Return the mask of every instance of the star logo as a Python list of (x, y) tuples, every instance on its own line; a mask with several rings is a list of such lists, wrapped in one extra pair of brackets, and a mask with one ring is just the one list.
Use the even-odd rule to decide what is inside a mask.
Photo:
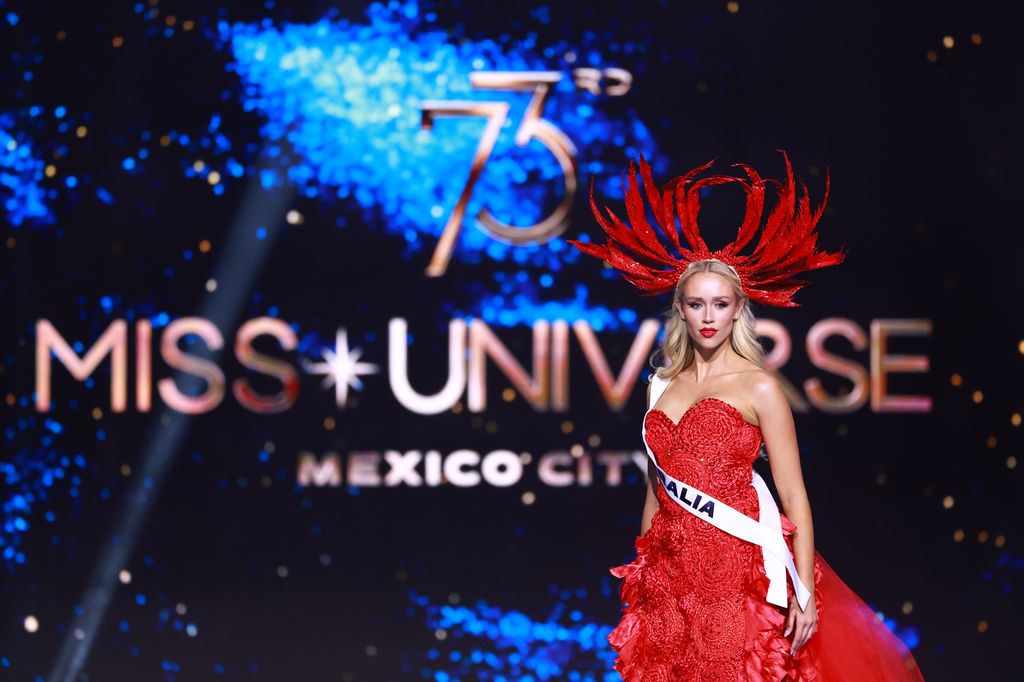
[(321, 387), (327, 388), (335, 384), (336, 403), (339, 408), (346, 408), (349, 386), (361, 391), (363, 385), (359, 375), (378, 373), (379, 365), (357, 361), (363, 352), (359, 347), (350, 351), (345, 327), (337, 329), (335, 349), (323, 348), (321, 354), (325, 361), (316, 363), (304, 361), (303, 366), (308, 374), (326, 375)]

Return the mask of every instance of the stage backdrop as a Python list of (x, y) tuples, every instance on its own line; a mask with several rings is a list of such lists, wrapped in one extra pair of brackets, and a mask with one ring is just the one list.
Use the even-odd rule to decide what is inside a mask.
[[(607, 635), (620, 613), (617, 585), (607, 568), (631, 559), (644, 496), (643, 392), (670, 298), (641, 298), (613, 270), (567, 246), (566, 239), (602, 240), (586, 195), (622, 214), (622, 173), (643, 153), (660, 182), (714, 159), (713, 173), (746, 162), (770, 177), (786, 177), (786, 153), (816, 208), (828, 193), (818, 246), (848, 252), (846, 263), (812, 274), (794, 309), (755, 308), (770, 367), (785, 384), (795, 415), (819, 551), (914, 652), (928, 680), (1011, 679), (1021, 635), (1020, 421), (1024, 335), (1020, 322), (1020, 20), (968, 3), (563, 2), (550, 4), (441, 2), (337, 3), (317, 1), (80, 3), (0, 0), (0, 249), (2, 456), (0, 460), (0, 677), (13, 680), (614, 680)], [(703, 191), (700, 221), (713, 250), (733, 240), (744, 209), (738, 186)]]

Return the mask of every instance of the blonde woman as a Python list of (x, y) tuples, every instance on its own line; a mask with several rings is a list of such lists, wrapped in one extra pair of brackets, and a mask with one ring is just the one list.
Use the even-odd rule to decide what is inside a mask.
[[(570, 240), (580, 250), (605, 260), (645, 294), (672, 293), (661, 360), (647, 388), (647, 408), (640, 431), (650, 459), (650, 473), (634, 562), (611, 569), (622, 581), (623, 616), (608, 640), (618, 653), (615, 667), (627, 682), (698, 681), (923, 680), (910, 652), (815, 552), (811, 506), (802, 476), (793, 415), (777, 379), (762, 367), (763, 352), (756, 334), (751, 302), (793, 307), (792, 296), (805, 282), (793, 280), (795, 273), (841, 263), (845, 254), (816, 251), (814, 229), (824, 204), (812, 213), (806, 193), (798, 198), (788, 158), (786, 181), (765, 181), (749, 166), (741, 165), (747, 177), (714, 176), (693, 180), (709, 163), (658, 189), (642, 157), (639, 171), (661, 235), (677, 255), (672, 255), (648, 223), (635, 170), (631, 164), (626, 202), (630, 226), (609, 210), (605, 217), (590, 200), (596, 217), (610, 239), (602, 245)], [(736, 240), (719, 251), (709, 252), (696, 225), (701, 187), (738, 182), (747, 194), (747, 210)], [(782, 507), (781, 512), (761, 477), (751, 467), (764, 447)], [(779, 198), (763, 229), (760, 225), (767, 182), (777, 183)], [(760, 238), (747, 256), (738, 252), (752, 242), (760, 227)]]

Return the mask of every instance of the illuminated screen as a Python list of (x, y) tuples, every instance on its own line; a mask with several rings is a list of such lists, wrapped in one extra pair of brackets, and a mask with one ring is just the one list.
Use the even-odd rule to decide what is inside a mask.
[[(175, 2), (76, 3), (0, 0), (3, 90), (0, 96), (0, 410), (4, 444), (0, 456), (0, 678), (15, 680), (617, 680), (607, 636), (622, 613), (617, 581), (607, 570), (632, 559), (644, 498), (648, 459), (640, 435), (651, 356), (663, 340), (670, 296), (641, 297), (617, 272), (566, 243), (604, 241), (588, 197), (625, 218), (623, 183), (631, 161), (644, 155), (659, 184), (711, 160), (720, 174), (748, 163), (769, 178), (785, 178), (787, 158), (815, 208), (829, 195), (817, 231), (819, 249), (848, 251), (844, 264), (811, 272), (790, 309), (753, 304), (768, 369), (780, 380), (793, 411), (819, 552), (913, 653), (928, 680), (1008, 679), (1020, 633), (1020, 381), (1024, 347), (1016, 307), (1022, 239), (1015, 215), (1019, 118), (1006, 104), (1016, 86), (1012, 21), (962, 4), (760, 3)], [(746, 206), (738, 185), (701, 189), (701, 232), (713, 250), (734, 240)]]

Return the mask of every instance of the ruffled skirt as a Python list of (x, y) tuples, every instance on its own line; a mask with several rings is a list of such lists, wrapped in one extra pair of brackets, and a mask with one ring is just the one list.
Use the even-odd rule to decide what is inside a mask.
[[(624, 605), (621, 620), (607, 638), (618, 654), (614, 667), (627, 682), (666, 682), (676, 680), (831, 682), (919, 681), (924, 680), (909, 650), (831, 568), (819, 554), (815, 553), (814, 590), (818, 617), (816, 630), (807, 644), (791, 656), (791, 641), (783, 635), (787, 612), (765, 601), (768, 585), (760, 549), (712, 529), (723, 536), (721, 552), (702, 552), (699, 563), (671, 550), (673, 542), (666, 542), (665, 534), (673, 531), (663, 523), (655, 523), (647, 534), (635, 540), (637, 555), (633, 562), (610, 569), (612, 574), (621, 579), (620, 594)], [(780, 514), (787, 545), (796, 526)], [(736, 586), (738, 580), (741, 587), (716, 593), (717, 585)], [(741, 561), (736, 550), (743, 546)]]

